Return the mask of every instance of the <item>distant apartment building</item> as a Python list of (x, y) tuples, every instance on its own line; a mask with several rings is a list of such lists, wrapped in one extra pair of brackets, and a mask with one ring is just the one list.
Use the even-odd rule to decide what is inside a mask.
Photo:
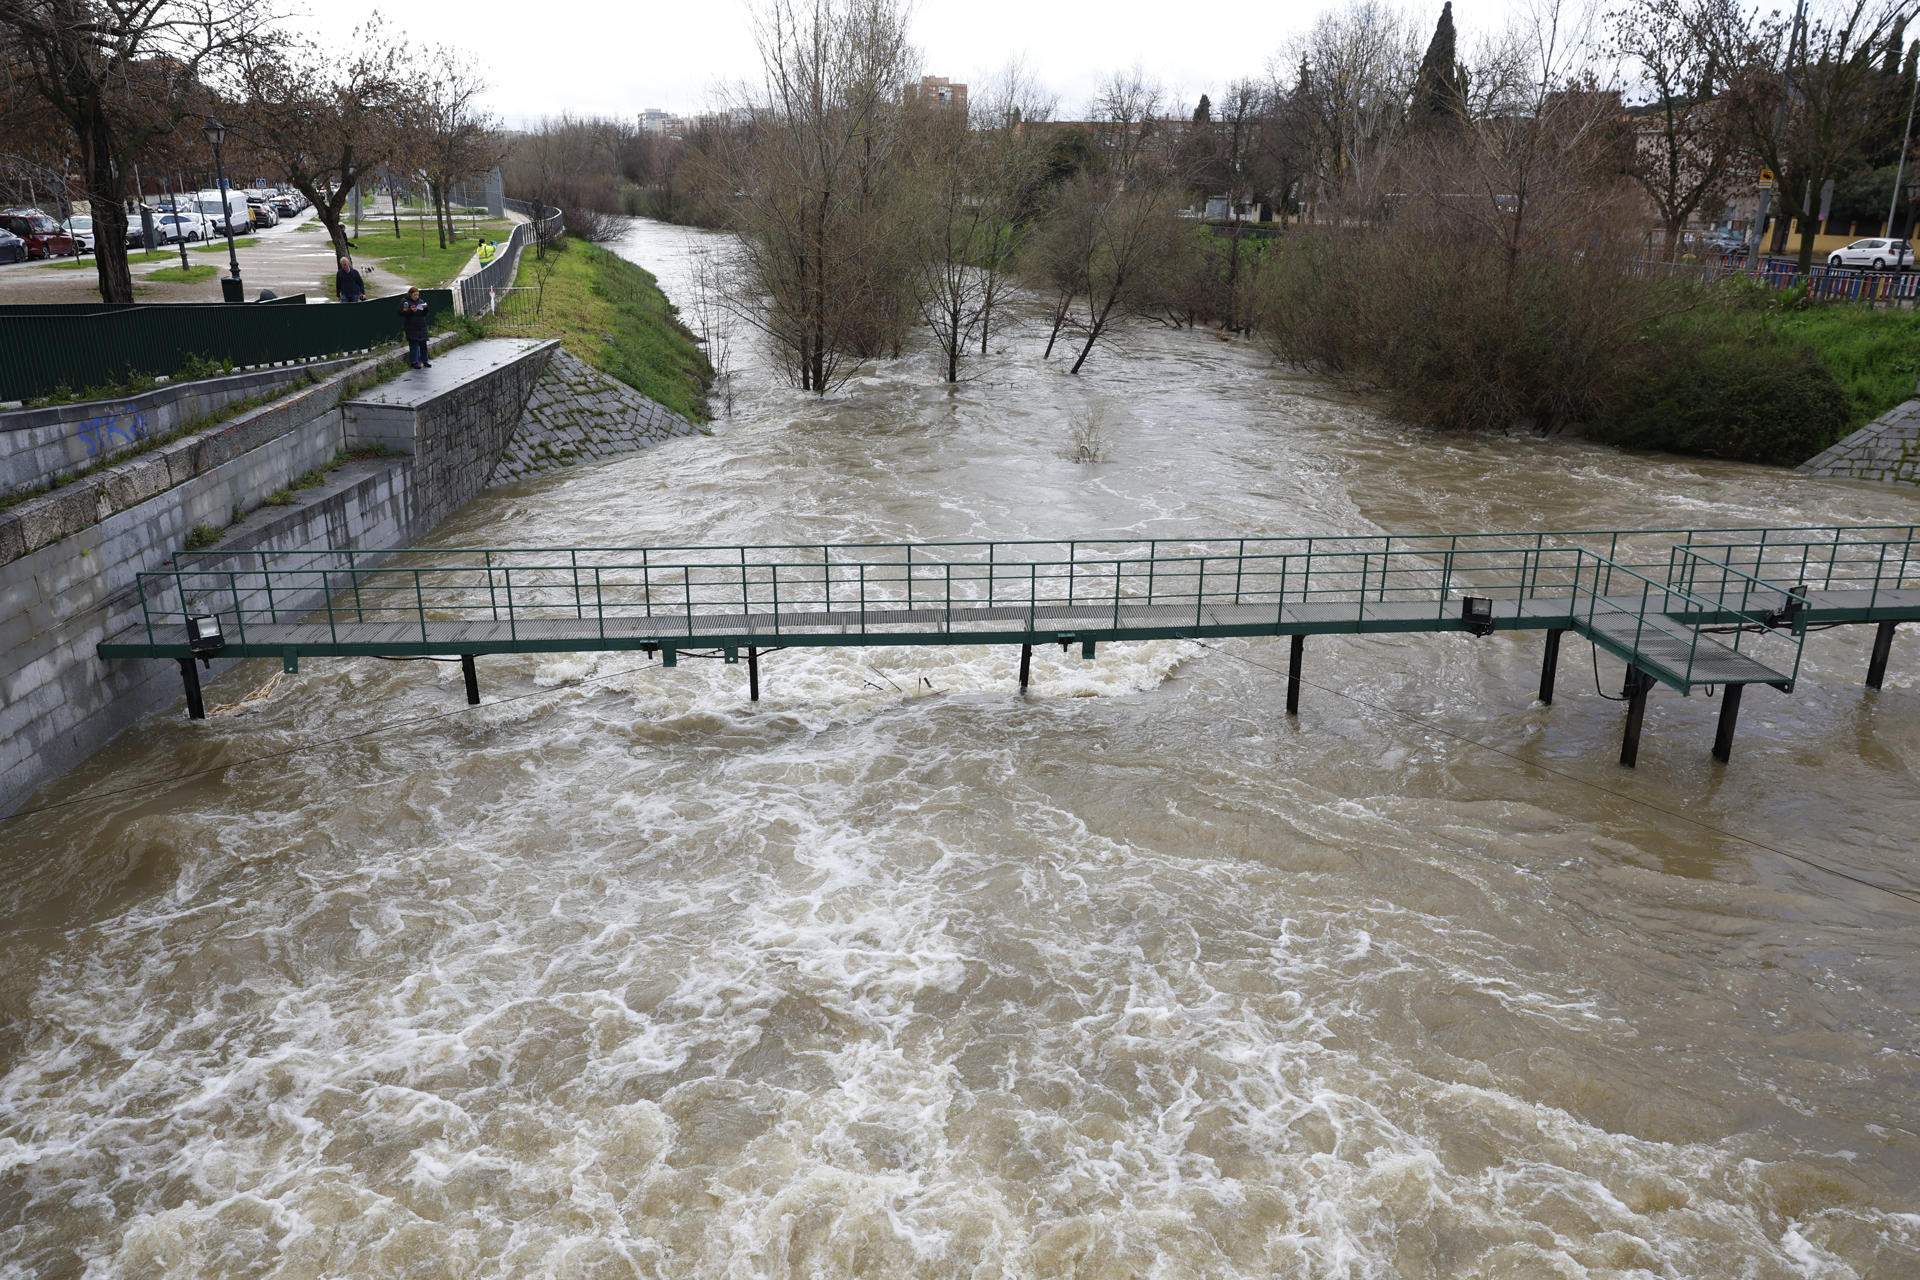
[(669, 112), (655, 108), (649, 108), (640, 112), (638, 123), (641, 132), (657, 134), (666, 134), (676, 131), (677, 119)]
[(906, 95), (908, 99), (942, 107), (948, 107), (964, 113), (967, 109), (968, 99), (968, 85), (961, 83), (954, 83), (944, 77), (928, 75), (922, 78), (917, 85), (908, 85)]

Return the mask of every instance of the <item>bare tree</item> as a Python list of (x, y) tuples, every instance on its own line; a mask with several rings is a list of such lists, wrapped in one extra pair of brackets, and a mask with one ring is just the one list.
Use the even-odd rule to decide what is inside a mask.
[(239, 82), (245, 102), (232, 123), (236, 134), (279, 165), (290, 184), (312, 203), (317, 218), (328, 232), (336, 257), (349, 253), (349, 238), (344, 216), (350, 193), (411, 141), (403, 124), (403, 62), (401, 45), (376, 14), (339, 50), (305, 42), (252, 50), (239, 67)]
[(1094, 349), (1123, 320), (1158, 305), (1164, 268), (1177, 256), (1177, 239), (1183, 232), (1175, 215), (1182, 187), (1175, 177), (1172, 136), (1160, 114), (1161, 92), (1137, 69), (1112, 76), (1096, 98), (1095, 144), (1087, 166), (1059, 187), (1035, 261), (1053, 299), (1047, 356), (1065, 331), (1072, 331), (1080, 346), (1069, 372), (1078, 373)]
[(969, 351), (986, 309), (986, 275), (976, 259), (997, 233), (995, 213), (980, 196), (990, 178), (988, 153), (960, 113), (945, 107), (915, 109), (909, 132), (909, 165), (912, 175), (909, 202), (898, 224), (913, 237), (912, 266), (913, 292), (918, 311), (939, 346), (946, 382), (958, 382), (962, 357)]
[(730, 208), (742, 245), (742, 275), (730, 293), (740, 315), (769, 335), (795, 385), (821, 394), (840, 382), (860, 359), (896, 338), (909, 306), (897, 241), (881, 220), (896, 198), (895, 150), (900, 130), (899, 100), (912, 63), (903, 13), (895, 0), (766, 0), (756, 17), (756, 38), (763, 68), (763, 88), (743, 105), (753, 124), (732, 137), (719, 165), (734, 194)]
[(532, 129), (512, 139), (503, 168), (510, 188), (528, 194), (537, 205), (560, 208), (567, 235), (601, 244), (619, 238), (625, 227), (619, 193), (618, 165), (622, 147), (632, 128), (623, 121), (564, 114), (543, 119)]
[(1663, 258), (1674, 258), (1682, 231), (1697, 212), (1721, 202), (1729, 193), (1739, 142), (1729, 103), (1714, 94), (1714, 51), (1691, 0), (1631, 0), (1611, 15), (1614, 47), (1638, 74), (1645, 88), (1646, 103), (1634, 112), (1629, 170), (1658, 211), (1663, 234)]
[(1035, 195), (1045, 176), (1048, 150), (1040, 134), (1029, 126), (1052, 119), (1057, 101), (1040, 87), (1017, 57), (976, 89), (972, 102), (974, 135), (983, 154), (976, 178), (976, 198), (984, 207), (989, 225), (976, 251), (982, 276), (978, 350), (986, 355), (995, 310), (1012, 269), (1038, 225)]
[(1877, 54), (1914, 13), (1913, 0), (1839, 0), (1797, 24), (1775, 12), (1746, 11), (1734, 0), (1703, 0), (1696, 19), (1723, 82), (1722, 91), (1742, 141), (1776, 175), (1782, 198), (1774, 244), (1784, 245), (1791, 201), (1800, 200), (1799, 269), (1809, 269), (1816, 230), (1811, 194), (1828, 178), (1840, 177), (1857, 162), (1880, 124), (1876, 103), (1882, 89)]
[(10, 77), (25, 81), (72, 131), (95, 223), (95, 263), (101, 297), (107, 303), (132, 303), (133, 287), (126, 257), (126, 208), (134, 166), (149, 140), (170, 130), (205, 97), (202, 81), (239, 56), (271, 42), (266, 27), (273, 10), (264, 0), (8, 0), (0, 6), (0, 61)]
[(1296, 106), (1307, 132), (1308, 175), (1303, 203), (1310, 212), (1335, 199), (1361, 211), (1374, 209), (1401, 133), (1421, 59), (1420, 33), (1408, 18), (1382, 0), (1350, 0), (1343, 8), (1323, 12), (1290, 50), (1289, 63), (1299, 68)]
[(412, 80), (417, 86), (414, 115), (417, 120), (421, 166), (436, 213), (436, 224), (442, 249), (456, 238), (449, 201), (450, 188), (456, 183), (497, 164), (503, 152), (492, 116), (479, 105), (487, 83), (471, 55), (445, 47), (433, 51)]

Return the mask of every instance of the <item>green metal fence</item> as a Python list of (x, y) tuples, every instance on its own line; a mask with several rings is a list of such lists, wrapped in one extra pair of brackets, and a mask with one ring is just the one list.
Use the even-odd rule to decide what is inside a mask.
[[(0, 308), (0, 400), (32, 399), (63, 390), (73, 392), (120, 383), (135, 375), (166, 376), (175, 373), (192, 357), (245, 367), (303, 362), (384, 346), (401, 341), (397, 296), (350, 305), (146, 304), (114, 309), (49, 312), (45, 307)], [(453, 311), (451, 290), (422, 290), (435, 320)]]

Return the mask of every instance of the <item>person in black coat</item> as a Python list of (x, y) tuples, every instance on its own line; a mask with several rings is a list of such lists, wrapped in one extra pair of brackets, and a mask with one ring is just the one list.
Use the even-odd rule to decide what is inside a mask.
[(338, 300), (343, 303), (363, 301), (365, 297), (365, 286), (362, 276), (353, 266), (350, 258), (342, 256), (339, 260), (336, 276), (336, 292)]
[(419, 287), (413, 285), (401, 302), (400, 312), (404, 332), (409, 344), (409, 365), (416, 369), (431, 367), (428, 349), (429, 304), (422, 298)]

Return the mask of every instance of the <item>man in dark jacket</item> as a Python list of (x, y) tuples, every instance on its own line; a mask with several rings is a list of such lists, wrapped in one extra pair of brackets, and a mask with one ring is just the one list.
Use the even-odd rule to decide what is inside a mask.
[(362, 301), (365, 297), (365, 286), (361, 275), (353, 266), (350, 257), (340, 257), (336, 276), (336, 293), (339, 301), (345, 303)]
[(400, 311), (404, 332), (409, 344), (409, 365), (416, 369), (431, 367), (428, 349), (429, 304), (422, 298), (418, 286), (409, 289), (401, 304)]

